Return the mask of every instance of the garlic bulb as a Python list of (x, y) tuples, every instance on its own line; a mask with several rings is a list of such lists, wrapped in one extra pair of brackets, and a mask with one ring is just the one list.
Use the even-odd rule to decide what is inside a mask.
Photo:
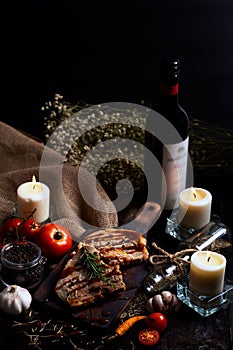
[(148, 312), (160, 311), (161, 312), (176, 312), (180, 310), (181, 304), (180, 300), (178, 299), (176, 295), (169, 291), (164, 291), (160, 294), (157, 294), (147, 300), (146, 308)]
[(32, 297), (29, 291), (28, 290), (17, 285), (11, 285), (7, 287), (0, 293), (0, 309), (9, 314), (17, 315), (24, 311), (26, 311), (30, 306), (32, 301)]

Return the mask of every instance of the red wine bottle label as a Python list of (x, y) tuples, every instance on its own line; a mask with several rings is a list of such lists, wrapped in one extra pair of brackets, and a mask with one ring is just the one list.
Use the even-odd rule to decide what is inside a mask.
[(164, 209), (166, 210), (170, 210), (178, 207), (178, 199), (179, 193), (186, 188), (187, 164), (188, 154), (189, 136), (185, 140), (179, 143), (166, 145), (163, 148), (163, 168), (164, 176), (162, 184), (162, 195), (166, 197)]
[(160, 94), (164, 96), (166, 96), (177, 95), (178, 93), (178, 84), (176, 84), (172, 86), (168, 86), (164, 84), (163, 83), (160, 87)]

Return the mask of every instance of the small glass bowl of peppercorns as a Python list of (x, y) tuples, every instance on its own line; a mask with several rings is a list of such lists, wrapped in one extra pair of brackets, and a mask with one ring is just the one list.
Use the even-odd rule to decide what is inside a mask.
[(27, 240), (18, 240), (7, 244), (3, 246), (1, 253), (1, 257), (0, 278), (2, 282), (5, 286), (15, 284), (25, 288), (30, 289), (36, 287), (40, 283), (44, 276), (44, 266), (47, 259), (41, 255), (41, 249), (34, 243)]

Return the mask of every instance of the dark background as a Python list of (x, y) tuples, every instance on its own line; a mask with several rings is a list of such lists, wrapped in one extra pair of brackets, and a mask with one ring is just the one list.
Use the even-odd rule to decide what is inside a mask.
[[(159, 75), (159, 66), (161, 58), (167, 55), (176, 55), (181, 58), (180, 102), (190, 116), (199, 118), (233, 130), (233, 0), (132, 0), (71, 1), (28, 0), (21, 2), (7, 1), (1, 11), (1, 97), (0, 120), (43, 139), (43, 114), (40, 107), (53, 98), (55, 93), (63, 95), (65, 100), (73, 102), (80, 100), (93, 104), (115, 101), (123, 101), (139, 103), (143, 100), (149, 103), (156, 101), (158, 93)], [(212, 187), (221, 191), (225, 215), (224, 222), (232, 228), (232, 201), (230, 189), (232, 185), (231, 175), (225, 181), (219, 177)], [(207, 177), (201, 185), (212, 188)]]
[(1, 15), (4, 25), (2, 37), (2, 56), (1, 75), (2, 95), (0, 120), (43, 138), (43, 114), (41, 110), (42, 105), (53, 98), (55, 93), (63, 95), (65, 100), (73, 102), (81, 100), (92, 104), (115, 101), (124, 101), (139, 103), (143, 100), (150, 103), (156, 100), (158, 91), (160, 58), (167, 55), (177, 55), (181, 58), (180, 102), (191, 116), (216, 123), (221, 126), (233, 129), (232, 83), (233, 79), (233, 1), (229, 0), (180, 0), (176, 1), (166, 0), (70, 1), (60, 2), (41, 0), (40, 1), (8, 2)]

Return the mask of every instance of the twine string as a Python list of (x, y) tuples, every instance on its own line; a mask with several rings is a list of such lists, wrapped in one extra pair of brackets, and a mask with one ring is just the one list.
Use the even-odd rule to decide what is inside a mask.
[(193, 253), (197, 251), (197, 249), (185, 249), (177, 252), (173, 254), (168, 253), (168, 252), (160, 247), (154, 242), (153, 241), (152, 245), (155, 249), (159, 251), (161, 254), (156, 254), (152, 255), (149, 257), (149, 261), (153, 266), (160, 265), (168, 263), (176, 265), (183, 274), (185, 269), (186, 271), (187, 264), (190, 264), (190, 261), (184, 260), (183, 256), (186, 254)]

